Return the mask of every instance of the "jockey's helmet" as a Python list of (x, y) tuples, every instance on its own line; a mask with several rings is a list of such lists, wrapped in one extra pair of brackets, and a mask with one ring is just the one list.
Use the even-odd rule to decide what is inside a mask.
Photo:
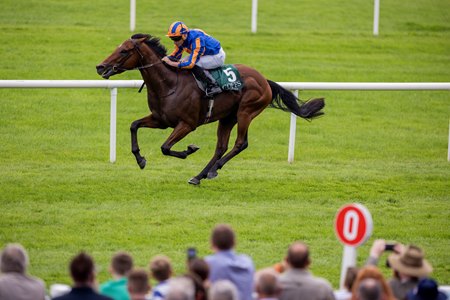
[(170, 25), (168, 31), (167, 36), (171, 38), (181, 37), (185, 38), (187, 36), (185, 36), (189, 31), (188, 27), (182, 22), (180, 21), (176, 21)]

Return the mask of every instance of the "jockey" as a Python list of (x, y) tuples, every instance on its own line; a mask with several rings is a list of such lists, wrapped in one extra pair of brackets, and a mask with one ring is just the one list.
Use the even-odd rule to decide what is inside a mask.
[[(175, 47), (174, 51), (168, 56), (164, 57), (162, 60), (169, 65), (183, 69), (191, 69), (196, 78), (206, 83), (206, 88), (205, 92), (208, 97), (219, 93), (222, 91), (215, 81), (210, 78), (205, 72), (204, 69), (212, 69), (217, 68), (223, 65), (225, 60), (225, 53), (221, 46), (219, 41), (208, 35), (204, 31), (197, 29), (189, 29), (183, 22), (177, 21), (170, 25), (167, 35), (174, 43)], [(191, 53), (188, 57), (181, 59), (184, 51)]]

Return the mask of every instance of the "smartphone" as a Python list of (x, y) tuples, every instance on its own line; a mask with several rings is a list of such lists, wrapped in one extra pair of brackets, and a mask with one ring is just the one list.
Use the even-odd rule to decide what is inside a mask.
[(187, 257), (188, 261), (189, 261), (197, 257), (197, 252), (196, 248), (191, 247), (187, 249)]
[(383, 251), (395, 251), (394, 249), (396, 245), (395, 243), (387, 243), (385, 246), (385, 250)]

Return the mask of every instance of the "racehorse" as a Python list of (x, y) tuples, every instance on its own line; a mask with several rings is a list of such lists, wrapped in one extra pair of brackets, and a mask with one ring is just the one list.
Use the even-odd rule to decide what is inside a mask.
[[(116, 48), (114, 52), (96, 67), (97, 73), (106, 79), (114, 75), (130, 70), (139, 70), (147, 88), (148, 106), (152, 114), (132, 122), (130, 129), (131, 133), (131, 149), (140, 168), (146, 167), (146, 160), (140, 153), (137, 137), (137, 130), (142, 127), (165, 129), (169, 127), (174, 129), (171, 134), (161, 147), (162, 154), (184, 159), (198, 150), (198, 146), (190, 145), (183, 151), (175, 151), (171, 149), (174, 145), (199, 126), (218, 121), (216, 150), (212, 158), (206, 166), (199, 174), (187, 181), (191, 184), (198, 185), (203, 178), (211, 179), (218, 175), (217, 171), (223, 167), (227, 162), (248, 147), (248, 129), (251, 121), (270, 105), (276, 108), (292, 112), (305, 119), (310, 120), (323, 114), (322, 109), (325, 103), (323, 98), (310, 100), (306, 102), (300, 101), (293, 94), (276, 83), (265, 78), (257, 71), (247, 66), (239, 64), (235, 65), (243, 81), (243, 87), (241, 91), (225, 91), (215, 96), (213, 113), (208, 115), (210, 101), (206, 99), (203, 92), (198, 86), (192, 74), (189, 70), (176, 69), (165, 64), (160, 60), (167, 55), (167, 49), (160, 43), (160, 39), (147, 34), (135, 34)], [(237, 123), (237, 136), (233, 147), (227, 154), (230, 133)]]

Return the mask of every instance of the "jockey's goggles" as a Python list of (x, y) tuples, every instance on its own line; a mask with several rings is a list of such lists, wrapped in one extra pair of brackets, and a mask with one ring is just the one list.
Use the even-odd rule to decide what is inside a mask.
[(169, 38), (173, 41), (180, 41), (182, 38), (182, 36), (173, 36)]

